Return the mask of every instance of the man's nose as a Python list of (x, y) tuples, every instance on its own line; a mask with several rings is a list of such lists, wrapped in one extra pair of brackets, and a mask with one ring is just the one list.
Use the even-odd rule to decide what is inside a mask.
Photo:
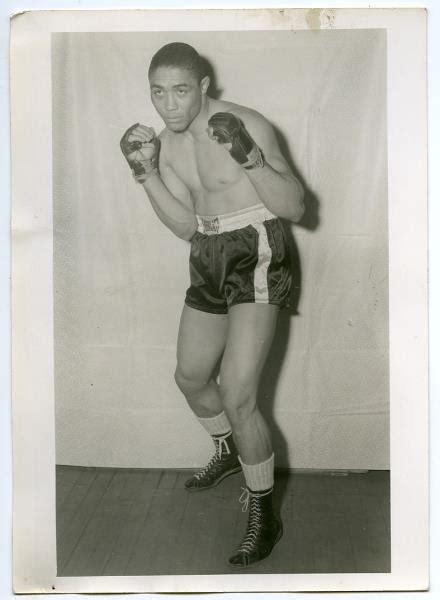
[(173, 94), (168, 94), (167, 97), (166, 102), (166, 106), (167, 110), (173, 110), (177, 108), (177, 105), (176, 100)]

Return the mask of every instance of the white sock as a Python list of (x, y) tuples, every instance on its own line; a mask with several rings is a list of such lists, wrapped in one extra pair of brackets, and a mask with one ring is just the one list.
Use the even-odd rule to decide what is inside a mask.
[(200, 423), (211, 436), (216, 436), (223, 435), (227, 433), (231, 432), (231, 426), (227, 416), (223, 410), (221, 413), (213, 417), (208, 418), (204, 418), (198, 417)]
[(274, 484), (274, 453), (265, 461), (254, 465), (248, 465), (243, 462), (239, 456), (239, 458), (243, 471), (247, 487), (252, 491), (261, 491), (271, 489)]

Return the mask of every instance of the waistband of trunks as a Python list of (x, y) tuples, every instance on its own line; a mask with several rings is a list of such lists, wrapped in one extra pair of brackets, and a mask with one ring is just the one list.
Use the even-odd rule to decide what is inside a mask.
[(207, 235), (212, 235), (231, 231), (245, 227), (249, 225), (255, 225), (277, 217), (266, 208), (264, 204), (260, 203), (259, 204), (232, 212), (218, 215), (196, 215), (198, 226), (197, 231)]

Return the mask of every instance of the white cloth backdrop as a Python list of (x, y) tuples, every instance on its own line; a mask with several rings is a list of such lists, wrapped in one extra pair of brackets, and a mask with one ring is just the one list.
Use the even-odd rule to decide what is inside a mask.
[(57, 463), (62, 464), (131, 467), (188, 467), (202, 464), (211, 453), (210, 441), (185, 404), (173, 381), (176, 337), (184, 293), (188, 283), (188, 244), (174, 237), (156, 218), (142, 189), (135, 184), (118, 148), (121, 135), (130, 124), (141, 121), (160, 130), (163, 125), (150, 104), (146, 72), (151, 56), (160, 46), (173, 40), (191, 42), (213, 65), (220, 97), (258, 109), (282, 132), (288, 151), (309, 190), (306, 226), (292, 226), (301, 266), (295, 282), (301, 287), (296, 315), (283, 314), (261, 387), (260, 402), (273, 430), (278, 465), (299, 468), (388, 468), (388, 305), (386, 139), (386, 33), (378, 30), (352, 31), (55, 34), (53, 42), (55, 369)]

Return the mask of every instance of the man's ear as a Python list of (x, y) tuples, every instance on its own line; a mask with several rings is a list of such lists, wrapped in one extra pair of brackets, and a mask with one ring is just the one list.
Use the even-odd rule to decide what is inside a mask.
[(200, 85), (202, 93), (205, 94), (207, 93), (210, 83), (210, 79), (209, 76), (205, 76), (201, 81)]

